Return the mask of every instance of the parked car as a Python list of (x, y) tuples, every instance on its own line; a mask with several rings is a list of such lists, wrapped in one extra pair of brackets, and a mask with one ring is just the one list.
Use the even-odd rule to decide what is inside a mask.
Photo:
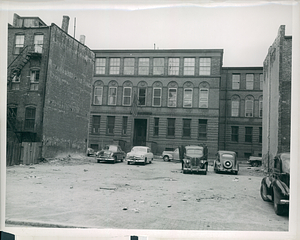
[(274, 164), (270, 174), (262, 179), (261, 184), (260, 190), (261, 198), (265, 201), (273, 201), (274, 210), (277, 215), (282, 215), (288, 213), (289, 209), (289, 203), (290, 181), (290, 153), (280, 153), (275, 156), (274, 160)]
[(202, 172), (207, 175), (208, 167), (208, 163), (207, 159), (208, 155), (208, 149), (206, 145), (204, 144), (200, 144), (202, 145), (191, 145), (183, 147), (183, 146), (179, 148), (180, 156), (182, 163), (182, 169), (184, 174), (188, 172)]
[(86, 155), (89, 156), (93, 156), (94, 154), (94, 149), (90, 148), (87, 148), (87, 150)]
[(115, 163), (120, 160), (122, 163), (126, 156), (126, 154), (121, 148), (119, 145), (106, 145), (104, 148), (96, 153), (96, 158), (98, 163), (102, 161), (107, 162), (111, 162)]
[(216, 155), (216, 159), (214, 162), (213, 167), (214, 165), (214, 170), (216, 173), (221, 172), (226, 172), (233, 173), (237, 175), (239, 170), (239, 165), (237, 161), (236, 153), (232, 151), (218, 151)]
[(127, 164), (136, 163), (143, 163), (144, 165), (147, 163), (152, 163), (153, 159), (153, 153), (152, 153), (150, 148), (145, 146), (134, 146), (129, 153), (128, 152), (126, 158)]
[(249, 164), (253, 167), (257, 167), (262, 165), (262, 157), (260, 157), (250, 156), (247, 162)]
[(179, 148), (176, 148), (176, 149), (172, 151), (168, 150), (163, 151), (162, 153), (162, 157), (164, 161), (168, 161), (176, 159), (176, 157), (174, 156), (178, 155), (179, 157)]

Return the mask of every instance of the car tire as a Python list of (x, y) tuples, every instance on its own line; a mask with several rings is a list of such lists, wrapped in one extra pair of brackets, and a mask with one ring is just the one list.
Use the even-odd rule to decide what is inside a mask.
[(233, 165), (231, 161), (227, 160), (225, 162), (224, 160), (223, 166), (224, 164), (224, 168), (228, 169), (232, 167)]
[(130, 161), (127, 161), (127, 165), (130, 165)]
[(183, 174), (186, 174), (188, 172), (185, 170), (183, 170)]
[(124, 158), (122, 158), (121, 161), (122, 163), (124, 160)]
[(284, 205), (278, 204), (279, 200), (277, 195), (275, 193), (276, 190), (273, 187), (273, 197), (274, 195), (273, 200), (274, 210), (276, 214), (277, 215), (281, 216), (282, 214), (283, 216), (286, 211), (286, 206)]
[(264, 183), (262, 183), (260, 188), (260, 192), (261, 198), (264, 200), (262, 201), (270, 202), (269, 198), (267, 197), (265, 193), (266, 191), (266, 187)]
[(252, 167), (258, 167), (259, 166), (258, 162), (254, 161), (252, 164)]
[(113, 161), (114, 165), (117, 161), (117, 157), (115, 156)]
[(164, 156), (163, 159), (165, 161), (170, 161), (168, 156)]

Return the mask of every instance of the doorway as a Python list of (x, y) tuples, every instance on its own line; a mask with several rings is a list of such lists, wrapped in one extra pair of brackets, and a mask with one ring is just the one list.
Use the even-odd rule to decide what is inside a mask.
[(147, 127), (147, 119), (135, 119), (134, 122), (134, 131), (133, 142), (133, 146), (146, 146)]

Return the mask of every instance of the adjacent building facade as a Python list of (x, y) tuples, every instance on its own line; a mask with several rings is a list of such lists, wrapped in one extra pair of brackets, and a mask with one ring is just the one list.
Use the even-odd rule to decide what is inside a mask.
[(263, 108), (263, 150), (262, 148), (263, 159), (265, 166), (268, 170), (272, 165), (274, 156), (278, 153), (290, 151), (291, 109), (291, 81), (292, 47), (292, 36), (285, 36), (285, 26), (283, 25), (279, 28), (277, 37), (269, 49), (266, 57), (264, 61), (264, 74), (263, 91), (264, 95)]
[(61, 28), (54, 24), (47, 26), (39, 17), (21, 17), (15, 14), (12, 25), (8, 25), (8, 65), (7, 74), (8, 78), (7, 91), (7, 142), (36, 143), (41, 152), (40, 157), (54, 157), (60, 152), (85, 151), (86, 147), (91, 91), (91, 85), (94, 61), (94, 54), (83, 42), (79, 42), (68, 34), (69, 17), (64, 16)]

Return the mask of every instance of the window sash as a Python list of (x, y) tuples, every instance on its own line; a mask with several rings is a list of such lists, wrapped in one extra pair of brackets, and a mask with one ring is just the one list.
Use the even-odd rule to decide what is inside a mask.
[(109, 96), (108, 96), (109, 98), (108, 105), (116, 105), (117, 93), (117, 88), (115, 87), (109, 87)]
[(34, 38), (34, 46), (35, 52), (40, 53), (42, 53), (43, 47), (43, 41), (44, 35), (35, 35)]
[(14, 54), (19, 54), (24, 46), (24, 42), (25, 36), (23, 35), (16, 35), (15, 41), (15, 45)]
[(240, 74), (233, 74), (232, 77), (232, 89), (240, 89)]
[(253, 128), (251, 127), (245, 127), (245, 142), (252, 142), (252, 132)]
[(208, 108), (208, 99), (209, 89), (207, 88), (200, 88), (199, 99), (199, 108)]
[(145, 106), (146, 104), (146, 88), (139, 88), (138, 95), (138, 105), (141, 106)]
[(153, 136), (158, 136), (159, 134), (159, 118), (154, 118), (154, 125)]
[(153, 75), (164, 75), (164, 58), (153, 58)]
[(264, 79), (263, 78), (263, 74), (260, 74), (260, 90), (263, 90), (263, 85)]
[(253, 117), (253, 100), (246, 100), (245, 103), (245, 117)]
[(253, 74), (246, 74), (246, 89), (253, 90), (254, 76)]
[(184, 94), (183, 107), (192, 107), (192, 101), (193, 93), (193, 89), (191, 88), (185, 88), (184, 90)]
[(92, 133), (100, 133), (100, 126), (101, 116), (94, 116), (96, 115), (92, 116)]
[(34, 129), (35, 122), (36, 108), (28, 107), (27, 109), (26, 107), (25, 114), (25, 119), (24, 128), (27, 129)]
[(127, 135), (127, 129), (128, 121), (128, 117), (127, 116), (123, 116), (122, 127), (122, 133), (123, 135)]
[(135, 59), (133, 58), (124, 58), (124, 75), (134, 75), (134, 69)]
[(179, 60), (181, 59), (177, 58), (169, 58), (168, 73), (168, 75), (179, 75)]
[(120, 72), (120, 58), (110, 58), (110, 69), (109, 74), (119, 74)]
[(106, 59), (104, 58), (96, 58), (95, 61), (95, 74), (105, 74)]
[(176, 107), (177, 99), (177, 88), (169, 88), (168, 101), (168, 107)]
[(126, 106), (130, 106), (131, 104), (131, 94), (132, 88), (130, 87), (124, 87), (123, 90), (123, 105)]
[(237, 100), (232, 100), (231, 105), (231, 116), (236, 117), (240, 116), (239, 115), (239, 103), (241, 103)]
[(183, 137), (191, 137), (191, 119), (183, 119)]
[(149, 75), (149, 58), (139, 58), (139, 63), (138, 74), (141, 75)]
[(184, 58), (184, 75), (195, 75), (195, 58)]
[(111, 116), (107, 116), (107, 134), (114, 134), (114, 133), (115, 117)]
[(231, 141), (234, 142), (238, 142), (239, 132), (239, 127), (235, 126), (232, 126), (231, 129)]
[(103, 87), (97, 86), (95, 86), (94, 91), (94, 105), (102, 105), (103, 89)]
[(171, 137), (175, 137), (175, 119), (168, 119), (167, 135), (167, 136)]
[(211, 58), (200, 58), (199, 65), (199, 75), (210, 75), (211, 73)]
[(153, 88), (153, 106), (161, 106), (161, 93), (162, 89), (160, 88)]
[(207, 120), (205, 119), (199, 119), (198, 124), (198, 138), (201, 139), (206, 139), (207, 135)]

